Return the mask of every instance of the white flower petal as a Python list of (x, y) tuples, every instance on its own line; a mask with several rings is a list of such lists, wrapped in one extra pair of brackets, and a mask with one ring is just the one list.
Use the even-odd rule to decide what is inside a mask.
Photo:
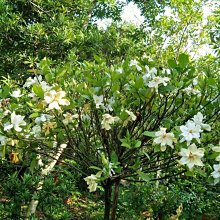
[(11, 130), (9, 129), (13, 128), (13, 125), (8, 122), (9, 123), (4, 124), (4, 131)]
[(201, 128), (207, 131), (211, 131), (211, 126), (207, 124), (202, 124), (201, 126), (203, 127)]
[(66, 99), (60, 99), (59, 102), (60, 105), (66, 105), (66, 106), (70, 105), (70, 102)]
[(48, 109), (55, 109), (60, 110), (60, 107), (57, 101), (54, 101), (50, 103), (48, 107), (50, 108)]
[(217, 147), (212, 147), (212, 150), (216, 152), (220, 152), (220, 146), (215, 146)]

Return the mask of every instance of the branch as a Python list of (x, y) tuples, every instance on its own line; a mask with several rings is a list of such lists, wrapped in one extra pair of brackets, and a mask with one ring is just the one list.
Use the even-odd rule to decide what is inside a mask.
[[(149, 181), (153, 181), (166, 179), (176, 176), (180, 175), (186, 172), (188, 170), (184, 170), (180, 172), (172, 175), (165, 175), (164, 177), (151, 179)], [(141, 180), (134, 180), (125, 178), (122, 180), (125, 180), (131, 182), (145, 182), (145, 183), (148, 181)]]

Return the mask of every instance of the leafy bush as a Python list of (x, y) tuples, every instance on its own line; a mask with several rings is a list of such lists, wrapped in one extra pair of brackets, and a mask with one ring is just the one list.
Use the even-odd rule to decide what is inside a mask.
[(190, 219), (201, 219), (203, 215), (216, 218), (214, 219), (219, 219), (220, 208), (219, 204), (220, 204), (219, 192), (217, 187), (209, 185), (203, 185), (199, 182), (194, 180), (180, 180), (174, 183), (166, 183), (168, 184), (161, 183), (157, 189), (154, 183), (138, 183), (130, 184), (122, 189), (119, 201), (118, 214), (118, 219), (126, 219), (128, 218), (137, 219), (141, 216), (143, 217), (142, 213), (147, 211), (154, 219), (169, 219), (170, 215), (175, 214), (177, 208), (182, 204), (183, 208), (180, 218), (181, 220)]

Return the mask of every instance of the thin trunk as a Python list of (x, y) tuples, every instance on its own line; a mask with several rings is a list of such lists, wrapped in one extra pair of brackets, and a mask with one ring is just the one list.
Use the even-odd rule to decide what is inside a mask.
[(52, 158), (50, 162), (45, 167), (41, 169), (40, 180), (40, 181), (36, 187), (35, 192), (33, 193), (31, 202), (29, 203), (26, 215), (26, 220), (28, 220), (30, 216), (35, 214), (37, 206), (39, 202), (39, 201), (34, 199), (34, 197), (36, 197), (38, 193), (42, 188), (44, 181), (44, 179), (51, 171), (60, 157), (63, 151), (66, 147), (68, 145), (64, 144), (61, 144), (56, 153)]
[(110, 220), (110, 216), (111, 204), (111, 192), (112, 188), (111, 190), (112, 186), (110, 180), (107, 180), (107, 183), (104, 188), (105, 192), (105, 205), (104, 216), (104, 220)]
[(119, 192), (120, 180), (119, 178), (117, 181), (116, 179), (114, 193), (113, 203), (112, 207), (111, 220), (115, 220), (116, 218), (116, 213), (118, 201)]
[[(157, 170), (156, 175), (156, 179), (157, 179), (155, 183), (156, 191), (159, 187), (159, 180), (158, 179), (160, 178), (161, 170)], [(160, 164), (159, 157), (157, 159), (158, 161), (157, 164), (159, 168)]]

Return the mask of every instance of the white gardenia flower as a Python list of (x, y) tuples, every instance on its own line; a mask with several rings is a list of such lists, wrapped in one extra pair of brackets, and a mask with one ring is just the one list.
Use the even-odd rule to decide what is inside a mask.
[(90, 192), (92, 192), (96, 191), (97, 186), (98, 186), (97, 182), (99, 177), (101, 176), (102, 172), (103, 171), (99, 171), (96, 175), (92, 174), (89, 176), (83, 179), (86, 181), (86, 182), (88, 186)]
[(107, 104), (105, 107), (105, 110), (108, 111), (113, 111), (112, 105), (116, 102), (115, 101), (114, 97), (110, 97), (112, 98), (108, 99)]
[(46, 83), (48, 82), (42, 81), (41, 80), (40, 85), (44, 91), (45, 92), (50, 91), (52, 87), (48, 85), (50, 84)]
[(70, 123), (74, 121), (73, 120), (78, 118), (80, 116), (77, 114), (72, 115), (72, 114), (68, 112), (62, 116), (64, 116), (64, 119), (61, 121), (66, 125)]
[(196, 124), (200, 126), (201, 126), (202, 129), (209, 131), (211, 131), (211, 126), (207, 124), (203, 124), (202, 121), (203, 121), (203, 117), (202, 113), (198, 112), (193, 118), (193, 120), (195, 123)]
[(122, 67), (117, 69), (116, 68), (116, 72), (120, 74), (124, 73), (122, 72), (124, 71)]
[(37, 155), (36, 159), (37, 161), (37, 165), (40, 167), (44, 166), (44, 164), (42, 160), (40, 155)]
[(66, 106), (70, 105), (70, 102), (66, 99), (63, 98), (66, 96), (66, 92), (62, 91), (60, 91), (56, 92), (55, 90), (51, 90), (51, 91), (45, 93), (45, 94), (44, 98), (47, 104), (49, 104), (48, 108), (50, 109), (54, 109), (61, 110), (60, 105), (64, 106), (65, 104)]
[(35, 119), (35, 123), (38, 124), (42, 122), (45, 122), (47, 119), (47, 115), (45, 114), (41, 114), (40, 116)]
[(157, 69), (154, 67), (150, 69), (146, 64), (145, 67), (145, 68), (147, 72), (145, 75), (144, 74), (142, 78), (143, 78), (145, 84), (147, 84), (148, 81), (154, 77), (155, 77), (155, 76), (157, 73)]
[(42, 77), (41, 75), (37, 77), (34, 77), (34, 79), (30, 77), (28, 78), (23, 86), (24, 88), (27, 87), (29, 88), (30, 86), (36, 83), (37, 84), (39, 84), (40, 81), (41, 83)]
[(124, 111), (128, 114), (128, 118), (124, 121), (123, 126), (127, 126), (128, 122), (131, 121), (135, 121), (137, 118), (137, 116), (132, 112), (128, 110), (126, 110)]
[[(148, 72), (151, 75), (151, 77), (154, 77), (157, 74), (157, 69), (155, 67), (151, 68)], [(146, 69), (148, 69), (146, 68)], [(146, 67), (146, 66), (145, 66)]]
[(25, 87), (29, 87), (28, 88), (34, 84), (36, 84), (40, 85), (45, 92), (50, 90), (51, 88), (48, 83), (42, 80), (42, 76), (40, 74), (39, 76), (35, 76), (34, 78), (29, 77), (26, 81), (24, 85), (23, 84), (24, 89)]
[(119, 117), (115, 116), (116, 117), (109, 115), (111, 114), (104, 114), (103, 117), (103, 119), (101, 123), (102, 127), (102, 129), (109, 130), (111, 129), (111, 126), (110, 125), (115, 123), (115, 122), (119, 121)]
[(212, 147), (212, 150), (216, 152), (220, 152), (220, 146), (214, 146), (216, 147)]
[(136, 66), (138, 63), (136, 59), (132, 60), (131, 59), (129, 66), (134, 66), (132, 65)]
[(215, 159), (216, 161), (220, 161), (220, 155), (218, 155)]
[(201, 126), (196, 124), (194, 124), (196, 123), (192, 121), (188, 121), (185, 125), (180, 126), (180, 130), (182, 131), (181, 135), (184, 137), (180, 140), (180, 142), (187, 141), (188, 146), (194, 137), (196, 139), (199, 140), (200, 136), (201, 131), (202, 133)]
[(163, 77), (155, 76), (155, 78), (154, 76), (150, 82), (149, 80), (148, 87), (153, 88), (155, 88), (156, 92), (158, 92), (158, 88), (160, 84), (163, 84), (165, 87), (167, 84), (167, 82), (171, 79), (167, 77)]
[(184, 89), (182, 90), (187, 93), (186, 94), (190, 96), (191, 94), (196, 95), (198, 95), (200, 97), (201, 96), (201, 92), (197, 89), (195, 89), (190, 86), (188, 87), (187, 87)]
[(138, 64), (137, 60), (133, 59), (135, 60), (131, 60), (129, 66), (135, 66), (138, 71), (141, 71), (142, 69)]
[(12, 113), (11, 112), (10, 110), (6, 110), (3, 112), (3, 116), (6, 116)]
[(7, 137), (0, 135), (0, 145), (6, 145), (7, 141)]
[(194, 78), (192, 83), (193, 85), (197, 85), (198, 83), (198, 79), (196, 78)]
[(154, 143), (156, 144), (160, 144), (161, 146), (161, 151), (165, 151), (166, 149), (166, 145), (170, 146), (171, 148), (175, 147), (173, 145), (174, 142), (175, 144), (177, 140), (176, 139), (173, 133), (166, 133), (166, 128), (162, 128), (161, 126), (160, 131), (155, 132), (156, 138), (154, 139)]
[(23, 129), (19, 126), (25, 126), (26, 124), (27, 123), (23, 120), (25, 117), (26, 116), (16, 115), (15, 113), (14, 111), (11, 115), (11, 125), (10, 122), (6, 123), (4, 126), (4, 131), (11, 130), (9, 129), (14, 128), (17, 132), (21, 132), (22, 130)]
[(151, 76), (148, 72), (147, 74), (143, 75), (143, 77), (142, 77), (144, 81), (145, 84), (147, 84), (147, 81), (150, 80)]
[(212, 176), (215, 178), (220, 178), (220, 164), (216, 164), (212, 167), (214, 167), (214, 172), (212, 172)]
[[(220, 153), (220, 147), (220, 146), (216, 146), (211, 148), (213, 149), (212, 150), (216, 152)], [(216, 161), (220, 161), (220, 154), (215, 158)]]
[(215, 180), (215, 184), (219, 182), (220, 180), (220, 164), (214, 164), (213, 166), (214, 170), (211, 174)]
[(36, 125), (34, 126), (33, 126), (31, 131), (30, 134), (31, 134), (36, 138), (41, 136), (41, 126), (40, 125)]
[(11, 93), (11, 97), (18, 98), (24, 95), (21, 94), (21, 90), (19, 89), (17, 90), (16, 90)]
[(88, 186), (90, 192), (92, 192), (96, 191), (96, 189), (98, 185), (96, 181), (99, 179), (95, 176), (97, 175), (92, 174), (91, 175), (83, 179), (86, 181), (86, 182)]
[(204, 155), (204, 149), (202, 148), (196, 148), (198, 147), (194, 144), (191, 145), (187, 148), (189, 149), (183, 148), (181, 148), (181, 152), (180, 150), (179, 155), (183, 157), (180, 159), (180, 163), (183, 165), (185, 164), (189, 167), (190, 171), (192, 169), (194, 165), (201, 166), (203, 166), (201, 159)]
[(154, 77), (157, 73), (157, 69), (154, 67), (150, 69), (146, 64), (145, 66), (146, 72), (148, 73), (150, 77)]
[(162, 70), (162, 74), (165, 74), (170, 75), (171, 74), (171, 70), (169, 69), (167, 69), (163, 68)]
[(133, 112), (126, 110), (125, 112), (128, 114), (131, 121), (135, 121), (137, 117), (136, 116)]
[(46, 121), (54, 118), (55, 117), (48, 114), (41, 114), (40, 116), (35, 119), (35, 122), (36, 124), (40, 124), (42, 122), (46, 122)]
[(101, 108), (99, 107), (104, 105), (103, 100), (103, 95), (97, 96), (98, 95), (93, 95), (93, 98), (96, 105), (96, 108)]

